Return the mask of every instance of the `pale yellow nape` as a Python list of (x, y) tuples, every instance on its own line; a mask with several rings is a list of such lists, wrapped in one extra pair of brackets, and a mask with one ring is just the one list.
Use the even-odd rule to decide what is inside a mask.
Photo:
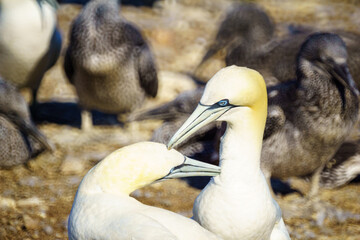
[(140, 142), (122, 148), (113, 152), (95, 166), (84, 178), (79, 190), (80, 191), (92, 192), (97, 191), (114, 194), (127, 195), (135, 190), (151, 183), (167, 175), (172, 168), (181, 164), (184, 162), (184, 156), (175, 150), (168, 150), (166, 146), (163, 144), (152, 142)]

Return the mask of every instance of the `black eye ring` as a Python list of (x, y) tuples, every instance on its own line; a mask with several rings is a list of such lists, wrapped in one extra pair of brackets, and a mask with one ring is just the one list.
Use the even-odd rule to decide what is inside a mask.
[(224, 100), (220, 100), (217, 104), (222, 107), (227, 106), (229, 104), (229, 100), (227, 99), (222, 99)]

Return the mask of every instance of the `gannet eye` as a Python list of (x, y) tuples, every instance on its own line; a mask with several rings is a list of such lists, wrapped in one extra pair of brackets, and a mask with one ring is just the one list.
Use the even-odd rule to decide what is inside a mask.
[(229, 104), (229, 100), (227, 99), (222, 99), (224, 100), (220, 100), (217, 104), (222, 107), (227, 106)]

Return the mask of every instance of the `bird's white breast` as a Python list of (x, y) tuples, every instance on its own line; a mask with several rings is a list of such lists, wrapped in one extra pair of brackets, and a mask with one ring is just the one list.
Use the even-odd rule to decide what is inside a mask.
[(194, 217), (202, 226), (211, 231), (228, 240), (234, 239), (239, 239), (260, 240), (269, 239), (270, 235), (275, 223), (276, 219), (277, 210), (270, 193), (267, 188), (266, 180), (261, 176), (259, 182), (239, 185), (238, 183), (231, 186), (223, 186), (217, 182), (217, 178), (210, 183), (201, 193), (195, 201), (194, 212)]
[[(0, 17), (0, 73), (4, 78), (9, 79), (17, 85), (22, 86), (28, 75), (30, 70), (34, 67), (49, 48), (49, 43), (55, 28), (56, 22), (56, 13), (54, 9), (47, 4), (43, 4), (42, 11), (35, 0), (1, 0), (2, 7)], [(13, 71), (15, 64), (17, 71)]]

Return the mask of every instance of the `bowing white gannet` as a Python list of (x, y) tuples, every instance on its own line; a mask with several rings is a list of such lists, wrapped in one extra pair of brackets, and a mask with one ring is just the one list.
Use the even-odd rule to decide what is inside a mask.
[(220, 149), (220, 160), (221, 174), (213, 178), (196, 199), (193, 210), (194, 219), (207, 229), (226, 240), (237, 239), (248, 240), (275, 240), (290, 239), (281, 215), (281, 210), (277, 203), (272, 197), (265, 178), (260, 168), (260, 160), (263, 135), (267, 113), (267, 95), (265, 82), (261, 75), (254, 70), (243, 67), (231, 66), (219, 71), (207, 84), (198, 106), (189, 118), (175, 134), (168, 144), (169, 149), (180, 143), (201, 127), (213, 121), (224, 121), (228, 122), (226, 131), (221, 140)]
[(108, 156), (89, 171), (82, 181), (77, 191), (69, 218), (68, 227), (69, 240), (94, 239), (106, 239), (129, 240), (137, 239), (158, 240), (163, 239), (170, 240), (174, 239), (181, 240), (198, 239), (221, 239), (202, 227), (195, 221), (167, 210), (146, 205), (129, 196), (130, 193), (139, 188), (159, 180), (191, 176), (214, 176), (219, 174), (220, 170), (218, 166), (211, 165), (188, 158), (174, 150), (168, 150), (164, 144), (149, 142), (142, 142), (121, 148)]

